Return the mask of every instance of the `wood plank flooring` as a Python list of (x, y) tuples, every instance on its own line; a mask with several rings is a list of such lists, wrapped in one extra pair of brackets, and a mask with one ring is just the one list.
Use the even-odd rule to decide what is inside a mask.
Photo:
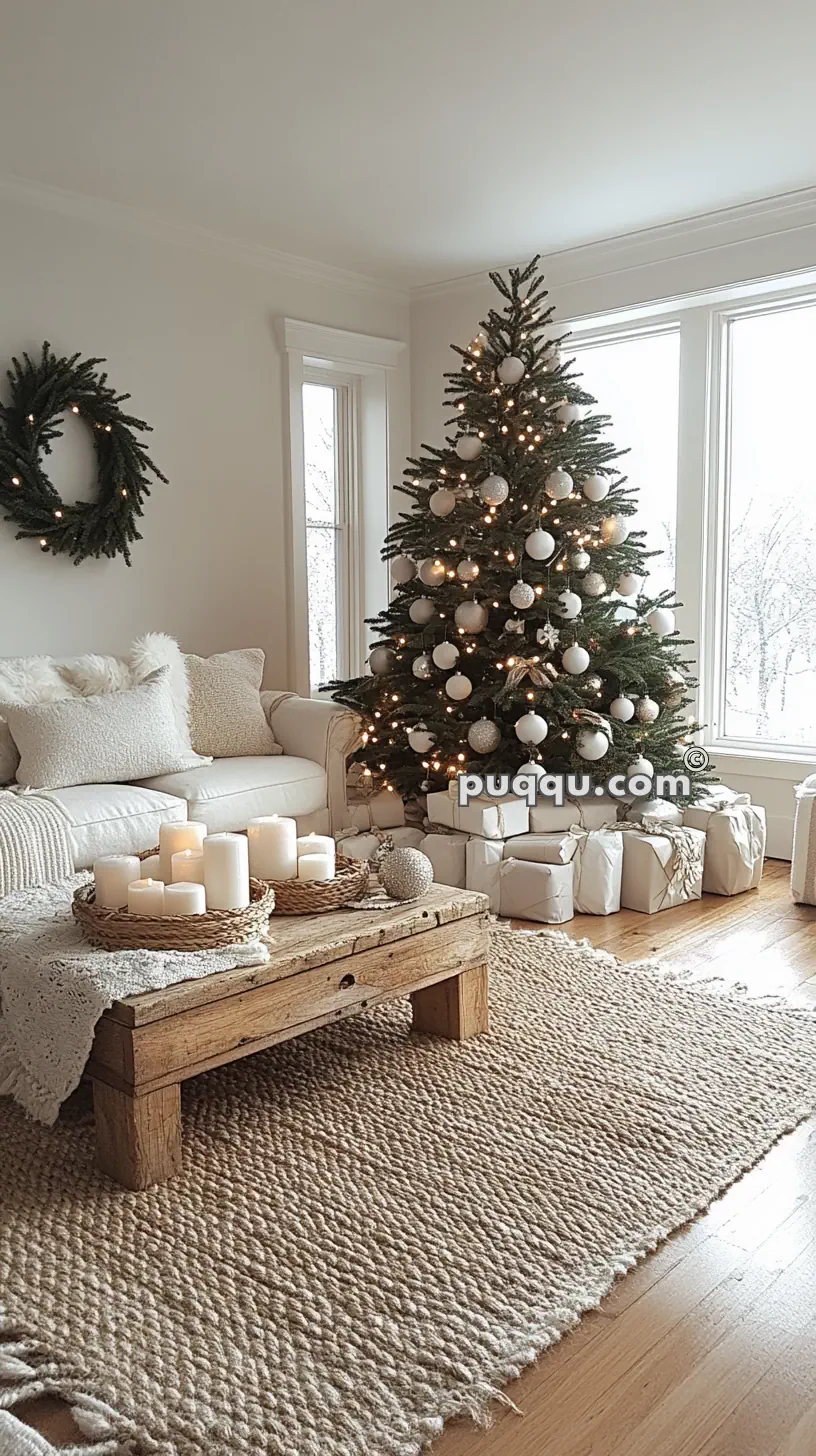
[[(616, 1285), (604, 1304), (506, 1391), (522, 1414), (501, 1408), (487, 1431), (462, 1422), (449, 1426), (431, 1449), (431, 1456), (816, 1456), (816, 1118), (786, 1137), (702, 1216), (670, 1238), (664, 1246)], [(816, 908), (792, 906), (788, 893), (789, 865), (769, 860), (760, 890), (730, 900), (712, 896), (650, 918), (628, 910), (610, 918), (577, 917), (565, 929), (630, 961), (652, 955), (746, 982), (755, 991), (778, 991), (816, 1003)], [(71, 1418), (52, 1403), (30, 1406), (26, 1419), (57, 1442), (77, 1439)]]

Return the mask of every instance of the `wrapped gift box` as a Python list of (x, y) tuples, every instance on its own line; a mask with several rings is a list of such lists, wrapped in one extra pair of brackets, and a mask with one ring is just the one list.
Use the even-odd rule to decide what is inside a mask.
[(367, 796), (350, 796), (348, 808), (348, 823), (362, 832), (375, 828), (388, 829), (405, 826), (405, 807), (398, 793), (383, 789), (380, 793)]
[(796, 810), (791, 877), (791, 896), (796, 903), (816, 904), (816, 775), (812, 775), (796, 788)]
[(539, 863), (562, 864), (569, 863), (575, 854), (577, 841), (575, 835), (568, 833), (554, 832), (546, 834), (532, 833), (510, 839), (504, 845), (503, 859), (515, 858)]
[(723, 808), (710, 808), (699, 805), (689, 806), (684, 813), (684, 825), (705, 832), (706, 838), (705, 860), (702, 887), (705, 892), (729, 896), (742, 893), (759, 885), (764, 861), (766, 834), (765, 809), (750, 803), (746, 794), (744, 802), (732, 802)]
[(669, 800), (653, 799), (635, 801), (627, 811), (625, 817), (627, 821), (657, 824), (682, 825), (683, 821), (683, 808)]
[(530, 811), (525, 801), (514, 796), (497, 799), (485, 795), (472, 799), (466, 807), (461, 807), (446, 791), (428, 793), (427, 800), (427, 813), (430, 823), (491, 839), (504, 839), (510, 836), (526, 833), (530, 826)]
[(618, 801), (608, 796), (599, 797), (590, 796), (574, 800), (568, 800), (561, 807), (542, 799), (530, 811), (529, 829), (536, 834), (569, 830), (574, 824), (586, 830), (595, 830), (616, 821), (618, 816)]
[(504, 846), (502, 841), (473, 836), (467, 841), (465, 854), (466, 864), (466, 888), (486, 894), (489, 898), (491, 913), (500, 914), (500, 875)]
[(503, 859), (500, 866), (500, 915), (551, 924), (563, 923), (573, 918), (573, 865), (543, 863), (517, 859)]
[(388, 831), (395, 848), (422, 848), (427, 833), (420, 828), (408, 826), (400, 828), (394, 828)]
[(704, 831), (689, 827), (678, 828), (666, 826), (666, 832), (657, 834), (642, 832), (634, 826), (622, 832), (623, 844), (623, 863), (621, 889), (621, 903), (623, 907), (651, 914), (701, 897), (706, 838)]
[(466, 888), (466, 848), (469, 836), (463, 832), (454, 831), (447, 833), (430, 833), (425, 836), (422, 845), (422, 852), (427, 855), (433, 865), (435, 882), (457, 888)]
[(337, 845), (338, 853), (353, 859), (364, 860), (371, 860), (381, 846), (381, 838), (372, 833), (358, 833), (338, 840)]
[(586, 832), (573, 836), (577, 847), (574, 862), (574, 907), (576, 913), (606, 915), (620, 911), (624, 845), (624, 833), (610, 828)]

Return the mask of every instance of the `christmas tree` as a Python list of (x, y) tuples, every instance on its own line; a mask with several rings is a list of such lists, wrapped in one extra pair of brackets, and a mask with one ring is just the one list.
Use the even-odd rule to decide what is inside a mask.
[(459, 772), (506, 773), (534, 761), (550, 772), (593, 772), (595, 779), (617, 773), (688, 773), (682, 756), (696, 726), (683, 714), (691, 684), (675, 626), (673, 593), (648, 596), (645, 533), (629, 527), (636, 510), (636, 492), (616, 465), (622, 453), (603, 437), (610, 418), (591, 412), (596, 401), (583, 390), (554, 319), (536, 257), (527, 267), (489, 275), (504, 304), (491, 310), (467, 349), (453, 345), (461, 364), (445, 377), (453, 431), (441, 449), (423, 445), (400, 488), (413, 504), (389, 530), (382, 556), (390, 561), (394, 595), (388, 608), (370, 622), (377, 637), (369, 657), (370, 675), (331, 685), (335, 698), (361, 713), (364, 741), (357, 754), (371, 789), (389, 788), (406, 796), (442, 787)]

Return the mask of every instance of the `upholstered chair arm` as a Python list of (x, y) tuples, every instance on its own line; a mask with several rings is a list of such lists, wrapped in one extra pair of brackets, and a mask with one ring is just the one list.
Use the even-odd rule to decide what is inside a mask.
[(350, 709), (327, 700), (304, 698), (290, 693), (266, 691), (260, 695), (271, 729), (285, 754), (306, 758), (324, 767), (327, 779), (327, 804), (332, 832), (345, 826), (348, 821), (346, 789), (346, 767), (348, 756), (360, 742), (360, 720)]

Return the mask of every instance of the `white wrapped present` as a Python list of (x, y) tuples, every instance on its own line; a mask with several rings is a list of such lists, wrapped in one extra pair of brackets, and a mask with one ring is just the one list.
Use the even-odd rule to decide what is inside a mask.
[(529, 829), (535, 833), (543, 833), (569, 830), (574, 824), (586, 830), (596, 830), (616, 821), (618, 816), (618, 802), (610, 796), (588, 796), (573, 800), (567, 799), (561, 807), (542, 798), (530, 811)]
[(473, 836), (467, 841), (465, 854), (466, 862), (466, 888), (486, 894), (489, 898), (491, 913), (500, 914), (500, 874), (504, 845), (502, 841)]
[(379, 793), (367, 796), (356, 794), (349, 796), (348, 813), (349, 825), (363, 832), (373, 829), (389, 829), (403, 826), (405, 822), (405, 809), (401, 797), (393, 791), (383, 790)]
[(796, 811), (791, 872), (791, 896), (796, 903), (816, 904), (816, 773), (796, 787)]
[(349, 858), (360, 860), (371, 860), (381, 847), (383, 836), (372, 833), (356, 833), (337, 839), (337, 852)]
[(743, 792), (739, 792), (721, 784), (706, 786), (704, 794), (700, 799), (696, 801), (695, 807), (711, 809), (723, 809), (735, 805), (750, 804), (750, 794)]
[(574, 834), (558, 832), (540, 834), (532, 833), (512, 838), (505, 843), (503, 858), (515, 858), (539, 863), (568, 864), (575, 854), (577, 841)]
[(623, 838), (623, 864), (621, 888), (621, 903), (623, 907), (651, 914), (701, 897), (706, 838), (704, 831), (688, 827), (662, 826), (660, 833), (652, 834), (643, 832), (639, 826), (629, 825), (619, 831)]
[(529, 828), (530, 811), (524, 799), (511, 795), (498, 799), (484, 794), (472, 799), (466, 807), (462, 807), (445, 790), (427, 794), (427, 813), (429, 821), (434, 824), (492, 839), (504, 839), (510, 836), (526, 833)]
[(636, 800), (627, 811), (625, 817), (628, 822), (635, 822), (656, 824), (683, 825), (683, 809), (678, 805), (668, 800), (654, 798), (646, 800)]
[(454, 831), (446, 833), (427, 833), (422, 844), (422, 851), (431, 861), (434, 872), (434, 882), (457, 888), (465, 888), (466, 880), (466, 848), (469, 836), (463, 832)]
[(606, 915), (620, 911), (624, 845), (624, 834), (616, 829), (602, 829), (593, 831), (583, 831), (572, 836), (577, 847), (574, 860), (574, 907), (576, 913)]
[(426, 833), (422, 828), (408, 826), (399, 828), (394, 828), (388, 831), (389, 837), (393, 842), (395, 848), (421, 848), (426, 837)]
[(759, 885), (763, 867), (766, 837), (765, 809), (752, 805), (744, 794), (745, 802), (731, 802), (724, 808), (709, 808), (698, 804), (687, 808), (684, 813), (684, 825), (706, 833), (705, 861), (702, 887), (704, 892), (729, 896), (745, 892)]
[(563, 923), (573, 918), (573, 864), (541, 863), (517, 859), (503, 859), (500, 868), (500, 915), (551, 924)]

